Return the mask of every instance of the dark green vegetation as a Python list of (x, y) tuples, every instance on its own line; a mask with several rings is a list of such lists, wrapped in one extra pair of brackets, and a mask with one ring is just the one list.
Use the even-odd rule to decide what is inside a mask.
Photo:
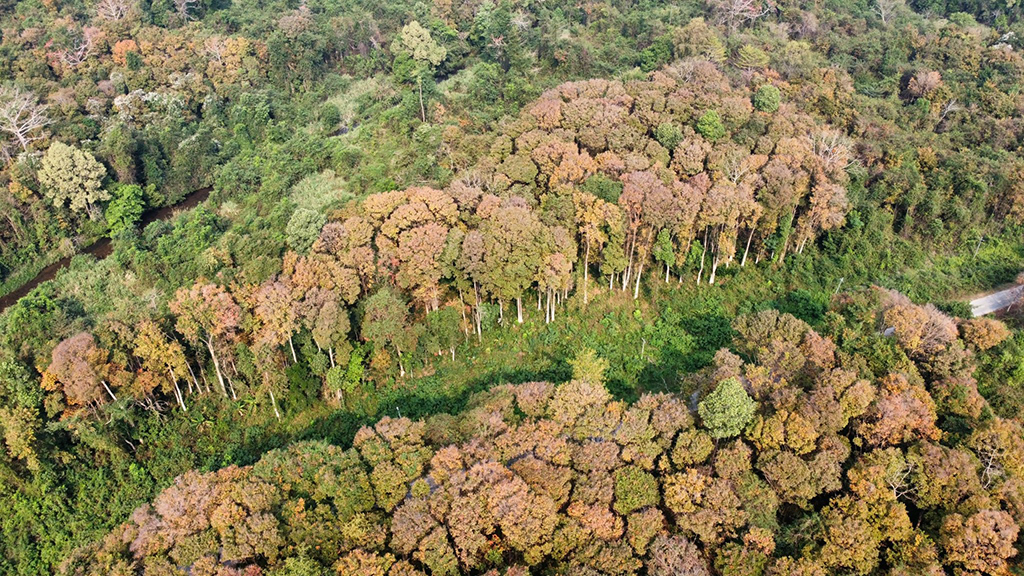
[[(601, 532), (635, 557), (704, 552), (717, 573), (928, 572), (939, 564), (959, 573), (1004, 573), (1020, 520), (1017, 464), (1002, 463), (998, 480), (974, 431), (996, 429), (1006, 451), (1021, 439), (1014, 420), (1024, 406), (1024, 338), (1018, 324), (958, 320), (865, 287), (879, 284), (963, 318), (962, 295), (1012, 282), (1024, 266), (1024, 177), (1019, 6), (996, 3), (700, 2), (235, 2), (200, 0), (0, 1), (0, 116), (5, 166), (0, 178), (0, 273), (9, 292), (50, 262), (103, 235), (114, 239), (114, 254), (99, 263), (85, 256), (0, 316), (0, 573), (50, 574), (77, 549), (97, 543), (185, 472), (304, 458), (343, 468), (357, 430), (386, 416), (447, 422), (431, 450), (478, 435), (473, 425), (453, 434), (445, 417), (491, 402), (470, 397), (505, 383), (601, 379), (616, 401), (637, 402), (647, 393), (682, 393), (703, 428), (682, 451), (701, 455), (667, 470), (630, 459), (602, 483), (608, 517), (641, 515), (642, 533)], [(836, 345), (834, 364), (871, 383), (873, 401), (813, 438), (784, 436), (765, 463), (757, 421), (788, 410), (826, 383), (796, 366), (794, 347), (826, 345), (786, 335), (768, 363), (753, 343), (751, 319), (772, 317), (770, 310), (791, 314)], [(709, 536), (713, 520), (687, 520), (658, 492), (671, 474), (752, 491), (790, 464), (828, 461), (832, 482), (818, 485), (796, 472), (778, 510), (746, 510), (720, 537)], [(296, 488), (252, 505), (290, 527), (277, 549), (232, 549), (227, 558), (273, 573), (304, 574), (339, 560), (316, 549), (295, 518), (294, 498), (339, 507), (337, 497)], [(461, 567), (478, 571), (527, 563), (559, 572), (562, 559), (499, 540)], [(857, 465), (917, 469), (907, 491), (877, 506)], [(902, 405), (888, 396), (914, 399), (920, 424), (902, 437), (881, 436), (870, 414)], [(205, 184), (215, 188), (208, 202), (171, 220), (138, 227), (144, 210), (173, 204)], [(946, 461), (950, 450), (964, 486), (937, 488), (916, 461)], [(139, 560), (110, 539), (98, 570), (112, 574)], [(755, 448), (752, 468), (724, 471), (709, 463)], [(761, 368), (793, 385), (774, 396), (756, 387)], [(196, 529), (189, 553), (198, 560), (220, 535)], [(423, 455), (404, 477), (413, 496), (423, 497)], [(847, 563), (814, 567), (835, 548), (865, 554)], [(673, 531), (697, 544), (655, 537), (659, 507)], [(369, 556), (414, 550), (372, 540), (360, 545)], [(829, 541), (848, 524), (871, 532), (855, 542)], [(374, 494), (364, 529), (385, 522)], [(250, 473), (231, 468), (216, 477), (244, 486)], [(330, 442), (273, 453), (301, 440)], [(402, 496), (395, 483), (381, 502)], [(970, 547), (988, 537), (993, 551)], [(521, 421), (521, 406), (501, 418)], [(904, 539), (877, 540), (886, 529)]]

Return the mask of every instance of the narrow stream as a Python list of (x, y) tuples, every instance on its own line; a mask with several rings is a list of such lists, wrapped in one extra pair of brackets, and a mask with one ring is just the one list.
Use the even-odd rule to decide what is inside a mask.
[[(101, 238), (70, 257), (65, 257), (41, 270), (35, 277), (20, 287), (0, 298), (0, 312), (5, 310), (40, 284), (53, 279), (58, 271), (68, 266), (75, 255), (88, 254), (93, 256), (98, 260), (102, 260), (112, 253), (112, 244), (110, 238)], [(205, 187), (189, 193), (180, 203), (151, 210), (144, 213), (139, 225), (141, 229), (153, 222), (169, 219), (177, 210), (191, 209), (207, 199), (212, 191), (212, 187)]]

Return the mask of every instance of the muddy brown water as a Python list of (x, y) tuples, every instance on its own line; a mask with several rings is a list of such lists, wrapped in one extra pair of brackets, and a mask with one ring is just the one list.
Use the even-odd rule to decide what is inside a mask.
[[(91, 255), (98, 260), (102, 260), (111, 254), (113, 249), (110, 238), (102, 238), (84, 248), (72, 256), (63, 258), (41, 270), (36, 276), (25, 284), (0, 298), (0, 312), (5, 310), (40, 284), (53, 279), (58, 271), (68, 266), (75, 256), (83, 254)], [(181, 210), (191, 209), (207, 199), (212, 191), (212, 187), (205, 187), (189, 193), (180, 203), (150, 210), (143, 214), (140, 224), (140, 229), (154, 222), (168, 219)]]

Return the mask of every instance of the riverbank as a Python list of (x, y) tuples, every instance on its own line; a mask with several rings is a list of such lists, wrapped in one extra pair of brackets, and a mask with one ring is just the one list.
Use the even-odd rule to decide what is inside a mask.
[[(0, 312), (5, 310), (42, 283), (53, 279), (60, 270), (68, 266), (74, 257), (81, 255), (90, 255), (98, 260), (102, 260), (111, 254), (113, 250), (111, 238), (101, 238), (85, 247), (75, 254), (63, 258), (45, 267), (30, 280), (0, 298)], [(178, 212), (196, 207), (207, 199), (213, 188), (208, 186), (194, 191), (184, 197), (182, 201), (175, 204), (150, 210), (143, 214), (139, 225), (142, 229), (149, 224), (154, 222), (168, 219)]]

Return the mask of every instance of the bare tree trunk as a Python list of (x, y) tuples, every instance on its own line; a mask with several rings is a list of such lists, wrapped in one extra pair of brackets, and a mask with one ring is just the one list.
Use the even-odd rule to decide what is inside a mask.
[(469, 326), (465, 310), (465, 305), (462, 291), (460, 286), (458, 290), (460, 301), (460, 311), (462, 316), (464, 337), (468, 338)]
[(219, 361), (214, 350), (212, 338), (206, 341), (207, 347), (213, 361), (217, 378), (223, 394), (227, 398), (227, 392), (223, 376), (220, 367)]
[(632, 275), (633, 263), (635, 252), (637, 231), (634, 230), (630, 244), (630, 247), (627, 267), (623, 274), (622, 283), (622, 289), (624, 292), (627, 288)]
[(475, 320), (476, 330), (478, 338), (478, 342), (482, 341), (482, 312), (479, 289), (479, 288), (475, 280), (474, 283), (474, 289), (476, 298), (475, 303)]
[(292, 335), (289, 335), (288, 340), (291, 353), (293, 360), (294, 363), (297, 363), (297, 358), (293, 343)]
[(537, 294), (537, 309), (538, 311), (542, 310), (542, 293), (540, 292), (540, 288), (538, 285)]
[(111, 390), (105, 380), (101, 380), (101, 382), (104, 388), (113, 401), (117, 401), (116, 397)]
[[(206, 393), (211, 393), (211, 388), (208, 380), (205, 373), (205, 370), (202, 369), (202, 363), (197, 353), (196, 360), (197, 364), (200, 368), (200, 374), (206, 387)], [(191, 365), (190, 368), (191, 371)]]
[(669, 281), (670, 269), (668, 264), (666, 262), (665, 267), (665, 283), (667, 284)]
[(188, 384), (189, 390), (190, 395), (194, 393), (193, 386), (193, 380), (195, 383), (195, 388), (199, 389), (200, 393), (202, 390), (193, 372), (190, 364), (185, 360), (186, 366), (187, 366), (191, 376), (192, 380), (187, 380)]
[(697, 278), (697, 282), (698, 286), (701, 282), (703, 271), (704, 269), (705, 257), (707, 250), (707, 231), (705, 228), (705, 237), (702, 243), (703, 250), (702, 251), (701, 263)]
[(521, 324), (523, 323), (522, 306), (522, 297), (518, 296), (516, 299), (517, 309), (517, 323)]
[(746, 263), (752, 238), (754, 233), (754, 229), (752, 227), (748, 236), (748, 241), (747, 241), (743, 257), (741, 261), (741, 267), (745, 267), (745, 263)]
[(503, 324), (503, 301), (499, 299), (499, 324)]
[(333, 354), (333, 347), (328, 347), (329, 357), (332, 369), (334, 366), (335, 368), (335, 362)]
[(712, 247), (713, 257), (713, 263), (711, 273), (709, 279), (709, 284), (714, 284), (715, 279), (718, 265), (719, 261), (719, 253), (720, 247), (718, 242), (714, 242)]
[(183, 411), (187, 413), (187, 409), (183, 401), (182, 393), (176, 381), (174, 387), (175, 397)]
[(642, 272), (644, 264), (642, 261), (638, 262), (638, 266), (635, 280), (634, 295), (634, 300), (638, 299), (639, 291), (639, 286), (642, 275)]
[(183, 401), (183, 396), (181, 391), (178, 385), (176, 376), (172, 368), (168, 365), (169, 372), (171, 376), (172, 382), (174, 386), (176, 396), (183, 411), (183, 412), (187, 412), (187, 409)]
[(274, 394), (272, 390), (269, 390), (269, 394), (272, 401), (272, 405), (276, 416), (278, 420), (281, 420), (281, 415), (277, 408), (276, 401)]
[(400, 377), (404, 378), (405, 374), (404, 366), (402, 363), (402, 355), (400, 350), (396, 346), (396, 350), (398, 357), (398, 361), (400, 368)]

